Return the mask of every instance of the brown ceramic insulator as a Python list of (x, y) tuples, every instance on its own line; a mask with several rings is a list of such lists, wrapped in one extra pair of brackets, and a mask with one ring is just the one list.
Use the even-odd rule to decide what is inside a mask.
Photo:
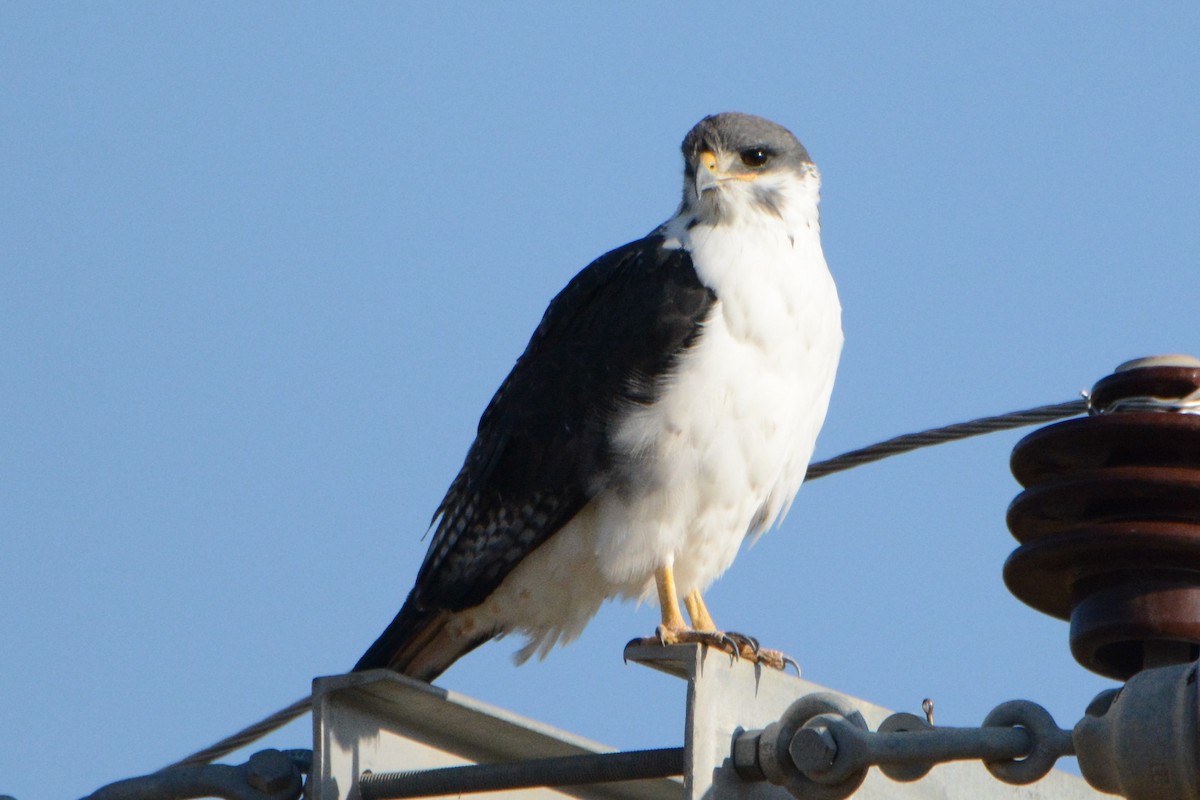
[[(1091, 397), (1094, 408), (1111, 412), (1051, 425), (1027, 436), (1013, 449), (1012, 471), (1025, 490), (1015, 498), (1008, 512), (1008, 526), (1020, 544), (1005, 564), (1004, 578), (1014, 595), (1039, 611), (1071, 621), (1071, 649), (1078, 662), (1097, 673), (1124, 680), (1146, 666), (1195, 659), (1200, 653), (1200, 414), (1172, 413), (1170, 401), (1193, 396), (1200, 388), (1200, 360), (1177, 357), (1128, 364), (1096, 384)], [(1147, 411), (1131, 398), (1152, 398), (1161, 411)]]
[(1013, 454), (1011, 468), (1018, 482), (1027, 487), (1044, 482), (1049, 479), (1085, 470), (1127, 466), (1177, 467), (1190, 470), (1200, 469), (1200, 430), (1196, 425), (1196, 415), (1147, 412), (1125, 412), (1071, 419), (1034, 431), (1019, 442)]
[(1118, 401), (1132, 397), (1149, 397), (1175, 399), (1186, 397), (1200, 388), (1200, 364), (1192, 366), (1169, 365), (1124, 368), (1097, 382), (1090, 393), (1092, 407), (1105, 410)]

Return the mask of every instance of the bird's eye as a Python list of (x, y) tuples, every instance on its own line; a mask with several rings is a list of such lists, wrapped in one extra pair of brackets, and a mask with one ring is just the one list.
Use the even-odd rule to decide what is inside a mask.
[(760, 168), (766, 165), (770, 158), (770, 154), (765, 148), (750, 148), (740, 152), (740, 159), (745, 166), (753, 168)]

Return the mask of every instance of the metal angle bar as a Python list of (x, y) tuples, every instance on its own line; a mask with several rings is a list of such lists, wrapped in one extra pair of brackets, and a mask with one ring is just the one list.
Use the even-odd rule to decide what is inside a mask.
[(363, 800), (385, 800), (539, 787), (574, 786), (588, 784), (671, 777), (683, 775), (685, 754), (683, 747), (650, 750), (568, 756), (494, 764), (485, 764), (410, 772), (380, 773), (364, 773), (359, 780), (359, 790)]

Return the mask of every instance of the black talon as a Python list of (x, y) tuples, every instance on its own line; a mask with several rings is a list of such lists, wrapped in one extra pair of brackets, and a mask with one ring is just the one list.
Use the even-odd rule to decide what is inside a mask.
[(784, 655), (782, 657), (785, 670), (789, 664), (794, 667), (797, 677), (801, 677), (801, 668), (797, 661), (788, 656)]
[(727, 649), (723, 646), (727, 644), (731, 657), (731, 663), (740, 660), (740, 648), (737, 641), (727, 633), (721, 632), (719, 635), (719, 642), (723, 645), (722, 649)]
[(732, 663), (740, 658), (738, 643), (726, 633), (721, 631), (703, 631), (691, 630), (691, 640), (708, 647), (714, 647), (730, 655)]
[(748, 647), (755, 656), (759, 655), (761, 649), (759, 641), (756, 637), (735, 632), (728, 632), (728, 635), (736, 640), (741, 645)]

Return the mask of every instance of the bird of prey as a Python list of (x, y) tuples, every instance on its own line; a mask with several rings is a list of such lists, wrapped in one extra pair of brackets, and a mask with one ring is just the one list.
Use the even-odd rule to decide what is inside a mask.
[(685, 136), (683, 199), (675, 215), (643, 238), (612, 250), (587, 266), (552, 300), (530, 341), (482, 415), (475, 440), (434, 517), (435, 532), (410, 594), (394, 620), (357, 663), (355, 670), (386, 667), (426, 681), (435, 678), (461, 656), (490, 639), (517, 632), (527, 637), (517, 663), (575, 638), (607, 598), (656, 598), (662, 610), (657, 643), (704, 642), (774, 664), (752, 639), (719, 631), (702, 600), (702, 592), (731, 565), (744, 538), (758, 536), (783, 516), (801, 484), (828, 406), (842, 343), (840, 299), (822, 253), (818, 213), (819, 175), (806, 150), (788, 130), (765, 119), (738, 112), (705, 117)]

